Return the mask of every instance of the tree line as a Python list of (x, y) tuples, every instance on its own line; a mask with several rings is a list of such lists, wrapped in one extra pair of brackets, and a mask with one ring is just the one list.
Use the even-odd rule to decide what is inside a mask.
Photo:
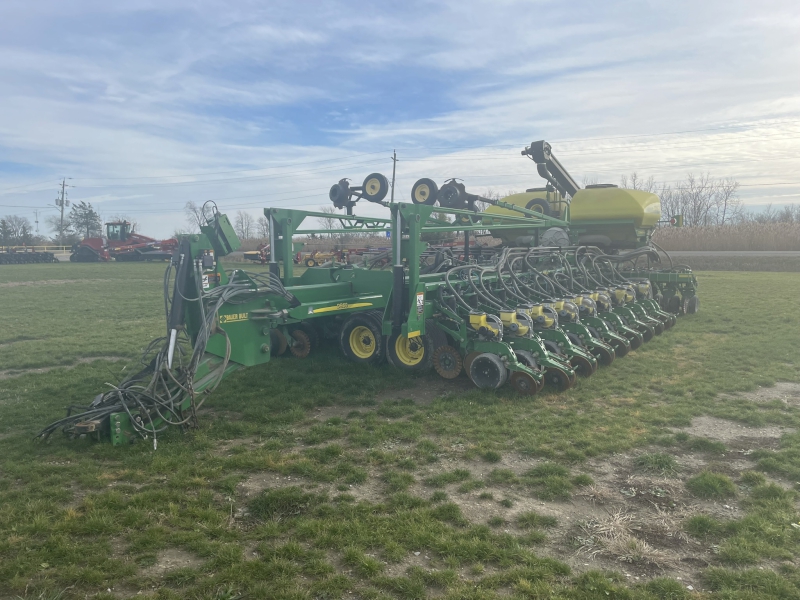
[(35, 233), (32, 222), (27, 217), (16, 215), (7, 215), (0, 219), (0, 245), (5, 246), (40, 245), (52, 244), (57, 245), (71, 245), (86, 237), (95, 237), (102, 234), (102, 220), (99, 214), (89, 202), (81, 201), (73, 205), (62, 221), (60, 215), (51, 215), (46, 217), (45, 222), (51, 236)]

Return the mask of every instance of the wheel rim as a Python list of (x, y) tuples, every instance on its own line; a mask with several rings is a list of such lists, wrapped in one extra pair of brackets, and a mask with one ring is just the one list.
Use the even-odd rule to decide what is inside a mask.
[(354, 355), (361, 359), (365, 359), (369, 358), (374, 354), (376, 347), (376, 342), (375, 337), (371, 329), (365, 326), (356, 326), (351, 332), (349, 338), (350, 347)]
[(424, 345), (419, 341), (415, 341), (416, 338), (409, 339), (406, 335), (399, 335), (395, 343), (395, 352), (399, 360), (405, 365), (412, 366), (419, 364), (423, 360), (424, 354)]
[(427, 201), (430, 196), (430, 187), (426, 184), (420, 184), (414, 191), (414, 200), (418, 203), (423, 204)]
[(381, 183), (378, 179), (373, 177), (367, 181), (365, 186), (366, 190), (370, 196), (377, 196), (379, 192), (381, 187)]

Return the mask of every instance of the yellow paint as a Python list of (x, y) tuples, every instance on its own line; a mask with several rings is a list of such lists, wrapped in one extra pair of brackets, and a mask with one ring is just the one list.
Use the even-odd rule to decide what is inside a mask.
[(249, 313), (232, 313), (234, 314), (219, 315), (219, 320), (220, 324), (225, 324), (235, 322), (246, 321), (249, 317)]
[(313, 314), (338, 311), (341, 310), (345, 310), (373, 306), (373, 303), (348, 303), (344, 302), (333, 306), (318, 308), (313, 308)]

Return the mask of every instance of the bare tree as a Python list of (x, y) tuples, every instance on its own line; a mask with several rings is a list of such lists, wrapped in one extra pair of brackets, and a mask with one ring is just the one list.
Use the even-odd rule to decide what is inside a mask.
[(653, 176), (648, 177), (647, 179), (642, 179), (635, 171), (629, 177), (624, 174), (621, 178), (621, 188), (640, 190), (653, 193), (655, 192), (657, 187)]
[(239, 237), (244, 240), (253, 238), (253, 234), (255, 229), (255, 225), (253, 217), (248, 212), (239, 210), (236, 214), (234, 228)]
[(6, 215), (0, 222), (0, 235), (3, 245), (16, 245), (31, 244), (33, 241), (33, 235), (30, 221), (26, 217), (22, 217), (17, 215)]
[(80, 240), (79, 236), (75, 233), (67, 214), (62, 222), (59, 215), (50, 215), (45, 218), (45, 222), (48, 228), (53, 234), (53, 242), (60, 244), (65, 244), (69, 245)]
[(186, 215), (186, 220), (189, 226), (190, 231), (195, 232), (199, 232), (201, 226), (205, 224), (205, 221), (202, 214), (202, 207), (198, 206), (194, 201), (187, 201), (184, 207), (184, 211)]
[(257, 220), (256, 224), (256, 228), (258, 237), (268, 241), (270, 230), (269, 225), (269, 221), (267, 217), (262, 214)]

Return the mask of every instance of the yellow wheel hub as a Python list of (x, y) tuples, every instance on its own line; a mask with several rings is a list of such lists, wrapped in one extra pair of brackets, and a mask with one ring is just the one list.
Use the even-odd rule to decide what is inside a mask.
[(419, 203), (425, 203), (430, 196), (430, 189), (428, 185), (422, 184), (417, 187), (414, 191), (414, 199)]
[(370, 178), (367, 182), (365, 186), (367, 192), (372, 196), (376, 196), (380, 190), (381, 185), (379, 179), (375, 178)]
[(411, 366), (419, 364), (422, 360), (424, 356), (424, 346), (420, 337), (410, 339), (405, 335), (401, 335), (396, 339), (395, 346), (395, 352), (398, 358), (403, 364)]
[(376, 341), (373, 333), (367, 326), (356, 326), (351, 332), (349, 338), (350, 347), (354, 355), (361, 359), (368, 359), (376, 352)]

